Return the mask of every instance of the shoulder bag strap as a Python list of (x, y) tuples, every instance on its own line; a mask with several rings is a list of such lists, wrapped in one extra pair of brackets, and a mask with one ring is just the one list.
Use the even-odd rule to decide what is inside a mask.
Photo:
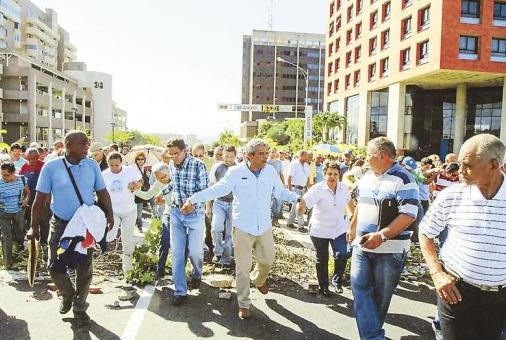
[(70, 169), (67, 165), (64, 157), (62, 160), (67, 171), (74, 189), (79, 201), (81, 206), (85, 203), (84, 202), (81, 195), (77, 185), (75, 181), (75, 179)]

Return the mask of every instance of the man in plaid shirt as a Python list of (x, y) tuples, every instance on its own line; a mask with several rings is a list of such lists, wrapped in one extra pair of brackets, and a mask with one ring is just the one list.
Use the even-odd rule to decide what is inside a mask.
[(170, 157), (173, 161), (169, 166), (173, 190), (173, 203), (170, 215), (170, 233), (172, 253), (172, 268), (175, 290), (172, 304), (179, 307), (185, 300), (187, 295), (187, 286), (185, 274), (186, 256), (186, 248), (193, 267), (191, 283), (191, 289), (199, 289), (201, 280), (204, 250), (204, 205), (195, 205), (191, 211), (185, 214), (181, 213), (181, 208), (188, 198), (208, 187), (208, 175), (204, 163), (190, 155), (187, 151), (184, 140), (175, 138), (168, 141), (167, 146)]

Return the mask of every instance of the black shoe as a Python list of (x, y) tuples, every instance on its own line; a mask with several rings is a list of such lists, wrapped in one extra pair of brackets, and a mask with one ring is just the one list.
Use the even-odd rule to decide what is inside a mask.
[(331, 293), (328, 287), (320, 287), (319, 290), (319, 294), (326, 296), (330, 295)]
[(72, 306), (72, 301), (68, 301), (62, 300), (60, 304), (59, 313), (61, 314), (65, 314), (69, 312)]
[(185, 301), (187, 297), (186, 295), (180, 296), (176, 295), (173, 297), (172, 304), (174, 306), (181, 306)]
[(74, 319), (79, 327), (81, 327), (89, 325), (91, 320), (87, 313), (84, 311), (78, 312), (80, 311), (74, 311)]
[(303, 233), (307, 232), (307, 229), (304, 227), (302, 226), (298, 228), (298, 231)]
[(161, 279), (165, 277), (165, 272), (157, 272), (156, 275), (158, 279)]
[(201, 278), (192, 278), (191, 281), (190, 285), (191, 289), (199, 289), (201, 282)]
[(143, 233), (143, 229), (142, 226), (137, 226), (138, 229), (140, 233)]
[(287, 225), (289, 228), (295, 229), (296, 228), (295, 224), (291, 223)]
[(341, 294), (343, 293), (343, 289), (342, 285), (338, 284), (336, 284), (335, 287), (336, 293)]
[(215, 264), (220, 264), (221, 262), (221, 255), (214, 255), (212, 259), (212, 263)]

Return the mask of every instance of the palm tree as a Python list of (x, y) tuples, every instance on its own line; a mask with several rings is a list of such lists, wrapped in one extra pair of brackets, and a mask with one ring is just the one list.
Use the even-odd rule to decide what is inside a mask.
[(346, 123), (346, 118), (340, 115), (336, 112), (326, 112), (315, 115), (315, 126), (321, 126), (321, 136), (322, 142), (332, 142), (335, 140), (335, 136), (336, 132), (343, 129)]

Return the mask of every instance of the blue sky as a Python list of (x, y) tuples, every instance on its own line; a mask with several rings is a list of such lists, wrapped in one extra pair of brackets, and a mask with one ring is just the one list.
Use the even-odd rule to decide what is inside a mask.
[[(194, 134), (203, 137), (214, 137), (226, 128), (239, 132), (240, 112), (217, 112), (217, 103), (240, 103), (241, 97), (242, 35), (251, 33), (252, 29), (267, 29), (271, 0), (147, 0), (143, 1), (99, 0), (32, 0), (41, 8), (52, 8), (57, 11), (59, 23), (70, 33), (72, 43), (77, 46), (78, 59), (87, 63), (89, 69), (113, 74), (113, 98), (129, 115), (129, 127), (147, 132)], [(325, 33), (327, 0), (274, 0), (273, 21), (273, 30), (319, 33)]]

